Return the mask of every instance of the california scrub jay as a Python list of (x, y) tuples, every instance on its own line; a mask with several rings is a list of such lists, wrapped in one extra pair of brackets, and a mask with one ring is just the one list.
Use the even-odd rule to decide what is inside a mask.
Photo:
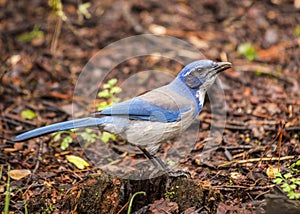
[(191, 63), (184, 67), (175, 79), (167, 85), (163, 86), (131, 99), (114, 105), (94, 114), (95, 117), (90, 117), (58, 123), (32, 130), (19, 135), (13, 141), (22, 141), (42, 135), (54, 132), (76, 128), (97, 126), (104, 130), (114, 134), (118, 134), (125, 138), (130, 143), (138, 147), (152, 161), (155, 166), (159, 166), (166, 170), (168, 169), (161, 160), (149, 152), (149, 149), (156, 150), (162, 141), (175, 137), (188, 128), (200, 112), (202, 108), (206, 92), (214, 82), (218, 73), (223, 71), (231, 67), (231, 63), (227, 62), (214, 62), (210, 60), (200, 60)]

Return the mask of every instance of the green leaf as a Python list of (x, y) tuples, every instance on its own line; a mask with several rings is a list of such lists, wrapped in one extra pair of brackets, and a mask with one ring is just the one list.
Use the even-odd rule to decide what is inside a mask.
[(284, 178), (287, 179), (293, 177), (291, 173), (286, 173), (285, 175), (284, 173)]
[(178, 162), (175, 162), (175, 161), (168, 158), (167, 160), (167, 164), (170, 166), (176, 166), (174, 165)]
[(110, 86), (112, 86), (116, 85), (116, 84), (118, 80), (115, 78), (111, 79), (107, 82)]
[(90, 128), (85, 128), (85, 132), (90, 133), (92, 132), (92, 129)]
[(55, 142), (60, 140), (61, 138), (61, 132), (57, 132), (56, 134), (55, 132), (53, 136), (55, 137), (53, 139)]
[(66, 158), (68, 161), (74, 165), (79, 169), (84, 169), (84, 168), (89, 166), (89, 164), (83, 159), (77, 156), (71, 155), (67, 155)]
[(22, 34), (17, 37), (17, 41), (24, 42), (29, 42), (36, 38), (43, 38), (44, 36), (44, 32), (39, 30), (39, 26), (37, 25), (35, 25), (33, 30), (30, 32)]
[(294, 193), (294, 199), (298, 200), (299, 198), (300, 200), (300, 193), (298, 192), (296, 193)]
[(107, 143), (110, 139), (115, 140), (116, 140), (117, 137), (115, 137), (117, 136), (108, 132), (104, 132), (106, 131), (102, 132), (102, 134), (100, 138), (102, 142), (103, 141), (105, 143)]
[(291, 199), (295, 199), (295, 193), (291, 191), (291, 192), (288, 193), (289, 198)]
[(95, 139), (100, 139), (100, 138), (97, 134), (85, 132), (83, 132), (79, 134), (81, 135), (79, 136), (82, 136), (84, 140), (89, 142), (93, 143), (97, 140)]
[(27, 109), (25, 111), (24, 109), (21, 113), (21, 117), (24, 119), (26, 119), (30, 120), (36, 118), (36, 116), (35, 112), (31, 111), (33, 110)]
[(297, 187), (297, 185), (295, 184), (290, 184), (290, 188), (291, 190), (295, 190)]
[(285, 183), (281, 186), (283, 191), (286, 192), (290, 192), (291, 190), (291, 189), (288, 183)]
[(123, 90), (119, 87), (115, 86), (116, 87), (111, 88), (110, 93), (113, 94), (117, 94), (121, 92)]
[(277, 178), (273, 180), (274, 183), (279, 184), (284, 180), (280, 178)]
[(105, 101), (98, 103), (96, 105), (98, 111), (100, 111), (110, 106), (110, 104)]
[(68, 136), (64, 137), (61, 143), (61, 146), (60, 146), (62, 150), (66, 150), (68, 148), (70, 143), (72, 143), (73, 140), (71, 136)]
[(120, 102), (120, 98), (113, 97), (112, 102), (112, 104), (119, 103)]
[(274, 174), (276, 178), (282, 178), (283, 180), (283, 177), (281, 173), (279, 172), (277, 172)]
[(77, 13), (81, 15), (82, 15), (87, 19), (91, 18), (92, 15), (89, 13), (88, 9), (91, 5), (88, 1), (87, 3), (83, 3), (78, 6)]
[(110, 90), (106, 89), (104, 90), (99, 92), (98, 95), (99, 97), (104, 98), (109, 98), (113, 95), (108, 91)]
[(257, 53), (254, 47), (251, 43), (243, 43), (238, 46), (238, 52), (242, 55), (246, 57), (249, 61), (253, 61), (254, 59), (257, 55)]
[(294, 182), (295, 184), (300, 185), (300, 178), (296, 178)]
[(107, 83), (103, 85), (103, 88), (106, 89), (110, 89), (111, 87), (111, 85)]

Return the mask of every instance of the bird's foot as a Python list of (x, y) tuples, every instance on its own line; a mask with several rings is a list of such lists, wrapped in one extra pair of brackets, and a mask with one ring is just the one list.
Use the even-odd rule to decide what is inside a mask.
[(169, 178), (170, 177), (176, 178), (179, 177), (191, 178), (191, 173), (190, 175), (189, 171), (181, 169), (181, 170), (172, 171), (168, 171)]

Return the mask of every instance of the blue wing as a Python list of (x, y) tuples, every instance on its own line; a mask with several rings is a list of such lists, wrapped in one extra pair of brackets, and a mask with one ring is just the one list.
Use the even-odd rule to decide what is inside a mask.
[(180, 114), (189, 110), (191, 108), (181, 109), (183, 110), (175, 109), (171, 109), (165, 108), (155, 104), (150, 103), (142, 99), (138, 98), (135, 98), (118, 104), (116, 104), (111, 107), (107, 108), (96, 114), (104, 115), (119, 116), (127, 116), (132, 120), (142, 120), (160, 122), (174, 122), (180, 120)]

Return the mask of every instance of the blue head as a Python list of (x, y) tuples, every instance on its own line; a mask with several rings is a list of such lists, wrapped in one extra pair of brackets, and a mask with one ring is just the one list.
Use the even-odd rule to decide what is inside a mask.
[(178, 78), (183, 82), (191, 89), (197, 91), (200, 89), (205, 93), (209, 87), (213, 84), (217, 76), (217, 74), (231, 67), (231, 63), (227, 62), (216, 62), (209, 60), (200, 60), (191, 63), (184, 67), (177, 77)]
[(231, 67), (231, 63), (227, 62), (216, 62), (209, 60), (200, 60), (191, 63), (184, 67), (177, 77), (171, 85), (178, 85), (179, 80), (185, 87), (185, 89), (181, 88), (177, 89), (179, 93), (187, 93), (180, 91), (185, 91), (187, 88), (190, 92), (190, 94), (197, 102), (197, 109), (198, 109), (197, 113), (199, 113), (203, 105), (204, 100), (206, 92), (213, 84), (217, 76), (217, 74)]

